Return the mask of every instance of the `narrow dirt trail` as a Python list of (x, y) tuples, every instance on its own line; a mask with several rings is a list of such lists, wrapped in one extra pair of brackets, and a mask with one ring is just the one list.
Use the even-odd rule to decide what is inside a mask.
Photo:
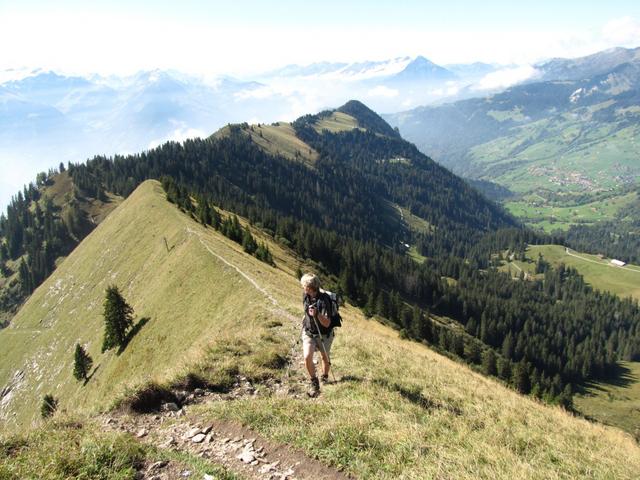
[[(197, 388), (192, 391), (179, 391), (173, 392), (181, 403), (164, 403), (160, 412), (141, 414), (114, 412), (101, 416), (98, 420), (106, 430), (128, 432), (143, 442), (161, 449), (167, 449), (195, 455), (216, 465), (222, 465), (242, 478), (267, 480), (324, 479), (347, 479), (352, 478), (336, 469), (327, 466), (292, 447), (271, 441), (245, 426), (233, 422), (206, 420), (191, 412), (191, 406), (211, 402), (230, 401), (253, 397), (259, 393), (246, 378), (239, 376), (233, 389), (226, 393), (217, 393)], [(304, 398), (305, 378), (301, 348), (296, 332), (300, 319), (286, 311), (273, 296), (254, 279), (235, 265), (215, 252), (200, 233), (186, 226), (187, 235), (195, 235), (204, 248), (218, 260), (233, 269), (269, 300), (277, 314), (292, 321), (291, 347), (286, 370), (280, 379), (269, 381), (263, 384), (271, 394)], [(168, 480), (174, 478), (201, 478), (183, 469), (175, 462), (157, 462), (138, 474), (140, 479)], [(208, 480), (215, 476), (204, 476)]]
[[(286, 445), (276, 443), (263, 437), (249, 428), (236, 423), (224, 421), (207, 421), (192, 415), (184, 408), (176, 412), (166, 412), (155, 414), (148, 414), (109, 416), (101, 419), (105, 428), (113, 431), (128, 432), (144, 443), (152, 445), (160, 449), (168, 449), (197, 456), (216, 465), (222, 465), (241, 478), (260, 480), (333, 479), (339, 480), (352, 478), (341, 472), (325, 465), (301, 452)], [(163, 471), (164, 468), (171, 469), (173, 462), (169, 462), (160, 468), (149, 468), (138, 477), (144, 479), (168, 480), (174, 478), (201, 478), (183, 473), (177, 477), (168, 472)]]
[[(254, 279), (240, 268), (212, 250), (211, 246), (207, 244), (203, 237), (202, 233), (194, 230), (187, 225), (184, 230), (191, 236), (195, 235), (203, 247), (215, 258), (234, 270), (270, 301), (272, 305), (272, 312), (290, 321), (295, 333), (299, 327), (301, 320), (297, 317), (289, 312), (263, 287)], [(300, 375), (302, 372), (300, 368), (295, 369), (296, 365), (300, 366), (304, 364), (302, 354), (301, 344), (299, 335), (293, 335), (289, 352), (285, 375), (286, 379), (289, 383), (293, 383), (296, 376), (295, 388), (290, 387), (290, 390), (296, 391), (300, 391)]]

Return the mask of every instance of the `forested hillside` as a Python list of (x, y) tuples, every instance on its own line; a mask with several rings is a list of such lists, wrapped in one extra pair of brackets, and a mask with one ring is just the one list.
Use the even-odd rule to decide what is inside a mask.
[(0, 325), (7, 323), (20, 304), (48, 277), (55, 268), (57, 259), (66, 255), (74, 249), (78, 244), (118, 203), (118, 199), (106, 193), (103, 189), (81, 192), (75, 187), (63, 164), (58, 168), (37, 174), (37, 179), (15, 195), (9, 205), (6, 213), (0, 214)]

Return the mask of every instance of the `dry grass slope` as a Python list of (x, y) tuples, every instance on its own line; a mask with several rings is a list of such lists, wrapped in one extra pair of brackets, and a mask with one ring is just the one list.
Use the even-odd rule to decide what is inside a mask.
[[(272, 155), (278, 155), (293, 161), (303, 162), (313, 165), (319, 157), (319, 153), (295, 135), (295, 130), (289, 122), (277, 122), (270, 125), (266, 124), (249, 125), (248, 127), (242, 127), (242, 133), (264, 151)], [(321, 133), (325, 130), (336, 133), (360, 128), (356, 119), (349, 115), (335, 111), (330, 116), (320, 119), (314, 126), (317, 132)], [(221, 129), (212, 136), (215, 138), (221, 138), (230, 134), (230, 126)]]
[(359, 125), (357, 120), (353, 117), (342, 112), (333, 111), (330, 116), (323, 118), (315, 124), (315, 129), (318, 133), (322, 133), (323, 130), (327, 130), (334, 133), (356, 129), (364, 130)]
[[(271, 125), (264, 124), (252, 125), (242, 129), (242, 133), (252, 140), (257, 146), (267, 153), (284, 157), (290, 160), (303, 162), (313, 165), (320, 155), (312, 148), (296, 136), (295, 131), (289, 122), (278, 122)], [(214, 134), (214, 137), (219, 138), (229, 134), (229, 126), (223, 128)]]
[(203, 414), (239, 420), (280, 441), (295, 445), (362, 478), (551, 479), (600, 478), (633, 479), (640, 467), (640, 449), (631, 437), (617, 430), (591, 423), (519, 395), (503, 386), (433, 352), (422, 345), (401, 340), (397, 333), (378, 323), (364, 318), (358, 310), (347, 308), (344, 314), (346, 319), (334, 346), (334, 362), (338, 383), (325, 387), (319, 401), (273, 398), (202, 406)]

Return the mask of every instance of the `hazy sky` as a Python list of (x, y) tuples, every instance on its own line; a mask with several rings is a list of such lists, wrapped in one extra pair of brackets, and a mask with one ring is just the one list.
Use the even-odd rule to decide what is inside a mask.
[(354, 1), (336, 0), (310, 1), (166, 1), (0, 1), (0, 70), (21, 67), (54, 69), (68, 73), (124, 74), (150, 68), (173, 68), (192, 73), (230, 73), (243, 75), (292, 63), (308, 64), (317, 61), (360, 61), (421, 54), (440, 64), (479, 61), (502, 63), (528, 63), (555, 56), (576, 57), (614, 46), (640, 46), (640, 2), (628, 0), (573, 1), (541, 0), (528, 2), (502, 1), (441, 0), (436, 2), (415, 0)]

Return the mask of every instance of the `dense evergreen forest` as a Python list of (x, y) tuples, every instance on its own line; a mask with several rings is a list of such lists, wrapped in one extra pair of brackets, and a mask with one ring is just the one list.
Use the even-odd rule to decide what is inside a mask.
[[(7, 208), (6, 214), (0, 215), (0, 271), (3, 277), (9, 277), (17, 272), (17, 280), (5, 286), (0, 293), (0, 311), (6, 312), (14, 310), (27, 296), (51, 274), (55, 267), (55, 260), (60, 256), (67, 255), (91, 229), (79, 207), (77, 199), (73, 198), (64, 209), (56, 207), (48, 197), (41, 197), (40, 189), (52, 183), (50, 178), (65, 170), (62, 164), (59, 171), (55, 170), (39, 174), (35, 183), (31, 183), (15, 195)], [(13, 269), (8, 266), (13, 263)]]
[[(496, 251), (522, 256), (527, 244), (559, 241), (520, 227), (508, 214), (394, 134), (389, 134), (361, 104), (349, 103), (349, 112), (370, 126), (368, 131), (354, 130), (340, 133), (316, 132), (312, 125), (319, 116), (305, 116), (293, 123), (297, 134), (321, 155), (313, 166), (269, 155), (247, 140), (240, 126), (233, 126), (226, 137), (166, 144), (148, 152), (130, 156), (96, 157), (85, 164), (68, 166), (75, 185), (86, 195), (98, 195), (105, 190), (126, 196), (147, 178), (161, 179), (169, 199), (201, 221), (216, 228), (251, 249), (255, 247), (233, 220), (217, 218), (216, 209), (223, 209), (248, 218), (250, 222), (304, 258), (313, 260), (324, 275), (334, 280), (336, 288), (369, 315), (380, 315), (410, 338), (425, 341), (511, 383), (522, 392), (570, 405), (572, 385), (592, 376), (606, 374), (618, 359), (640, 359), (640, 310), (636, 302), (593, 291), (573, 269), (553, 268), (541, 261), (538, 267), (545, 279), (513, 281), (512, 276), (496, 271)], [(401, 219), (395, 204), (428, 221), (428, 231), (413, 232)], [(408, 256), (405, 243), (413, 243), (427, 259), (421, 264)], [(439, 317), (445, 315), (457, 321), (464, 328), (450, 328)], [(8, 244), (16, 241), (4, 222), (3, 232)]]

